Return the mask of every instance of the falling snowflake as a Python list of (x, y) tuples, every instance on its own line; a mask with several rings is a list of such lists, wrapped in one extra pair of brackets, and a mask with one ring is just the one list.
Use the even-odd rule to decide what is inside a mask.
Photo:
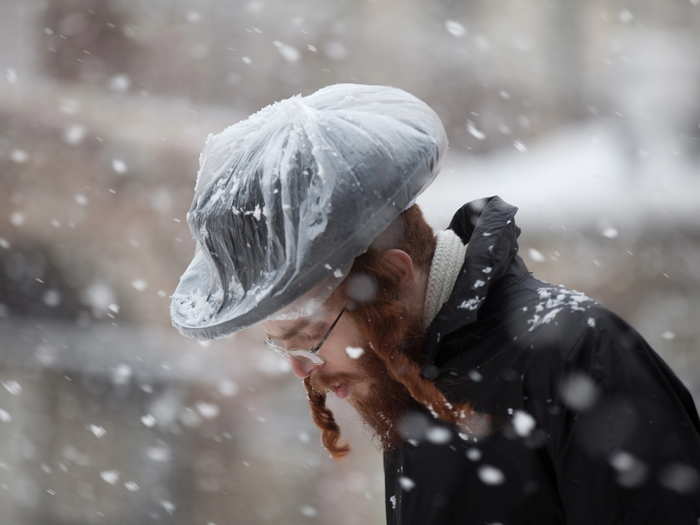
[(220, 410), (219, 406), (215, 404), (211, 403), (203, 402), (199, 402), (195, 404), (197, 410), (204, 418), (208, 419), (212, 419), (218, 417)]
[(42, 299), (45, 304), (50, 307), (55, 307), (59, 305), (61, 301), (61, 295), (59, 291), (54, 289), (49, 289), (44, 292)]
[(294, 62), (298, 61), (301, 55), (299, 51), (294, 47), (277, 40), (272, 43), (277, 49), (280, 54), (286, 61), (290, 62)]
[(170, 449), (164, 445), (160, 445), (146, 448), (146, 456), (151, 460), (155, 462), (166, 462), (170, 459), (171, 455)]
[(124, 487), (129, 491), (134, 492), (139, 490), (140, 488), (138, 484), (136, 482), (132, 481), (128, 481), (124, 483)]
[(15, 84), (17, 82), (18, 76), (16, 70), (13, 68), (7, 68), (6, 71), (6, 78), (7, 82), (11, 84)]
[(486, 484), (491, 485), (498, 485), (503, 483), (505, 479), (503, 472), (499, 469), (493, 466), (489, 465), (482, 465), (478, 471), (479, 478)]
[(99, 438), (103, 437), (106, 433), (106, 429), (103, 427), (98, 425), (92, 424), (90, 424), (88, 428), (97, 438)]
[(476, 127), (476, 126), (471, 120), (467, 120), (466, 128), (469, 134), (473, 136), (475, 138), (479, 140), (484, 140), (486, 137), (486, 135)]
[(127, 384), (130, 380), (133, 373), (130, 366), (122, 363), (116, 366), (111, 372), (111, 378), (113, 383), (117, 385), (122, 385)]
[(198, 23), (201, 19), (202, 18), (200, 13), (196, 11), (192, 10), (189, 10), (186, 14), (186, 20), (191, 23)]
[(466, 452), (466, 457), (472, 461), (477, 461), (481, 459), (482, 455), (481, 451), (477, 448), (473, 447), (470, 447)]
[(407, 477), (403, 476), (400, 476), (398, 480), (403, 490), (408, 491), (409, 491), (415, 487), (415, 482), (411, 479)]
[(626, 24), (630, 22), (634, 19), (634, 15), (627, 9), (624, 9), (619, 12), (619, 20), (624, 24)]
[(516, 150), (522, 153), (527, 151), (527, 147), (521, 141), (517, 140), (513, 142), (513, 144)]
[(541, 262), (545, 261), (545, 258), (543, 254), (539, 251), (533, 248), (529, 248), (528, 253), (529, 257), (535, 262)]
[(365, 273), (359, 273), (350, 276), (348, 279), (347, 288), (347, 293), (350, 298), (361, 303), (371, 302), (376, 296), (378, 288), (378, 284), (375, 278)]
[(513, 418), (513, 422), (514, 428), (517, 434), (524, 437), (530, 434), (535, 425), (535, 421), (533, 417), (528, 413), (524, 411), (520, 410), (516, 410)]
[(646, 480), (648, 470), (645, 464), (639, 459), (626, 451), (619, 450), (612, 453), (609, 459), (611, 465), (617, 472), (617, 482), (621, 485), (627, 487), (633, 487), (638, 486)]
[(148, 287), (148, 283), (144, 280), (142, 279), (139, 279), (132, 281), (131, 286), (132, 284), (132, 287), (139, 291), (143, 291), (144, 290)]
[(364, 349), (360, 347), (355, 347), (349, 346), (347, 347), (346, 347), (345, 351), (348, 356), (353, 359), (357, 359), (362, 355), (364, 354)]
[(460, 23), (454, 20), (445, 20), (445, 29), (453, 36), (458, 37), (462, 37), (466, 32), (464, 26)]
[(310, 505), (306, 504), (300, 507), (300, 511), (303, 516), (308, 517), (313, 517), (317, 516), (318, 512), (316, 508)]
[(40, 364), (46, 367), (53, 365), (56, 361), (56, 355), (57, 351), (56, 347), (52, 346), (48, 344), (40, 344), (37, 348), (35, 352), (35, 357)]
[(624, 451), (617, 451), (610, 456), (610, 462), (613, 467), (618, 470), (627, 470), (633, 466), (635, 459), (632, 455)]
[(473, 369), (468, 372), (469, 377), (472, 381), (476, 382), (480, 382), (483, 378), (482, 374), (478, 371), (474, 369)]
[(228, 397), (234, 396), (238, 393), (239, 389), (238, 384), (232, 380), (228, 379), (220, 380), (217, 385), (217, 389), (221, 395)]
[(19, 164), (24, 163), (29, 159), (29, 155), (25, 150), (19, 149), (14, 149), (10, 155), (10, 159), (14, 162)]
[(111, 77), (109, 81), (109, 90), (116, 92), (125, 92), (129, 89), (131, 82), (129, 76), (124, 74), (118, 74)]
[(155, 417), (151, 414), (147, 414), (143, 416), (142, 415), (141, 420), (142, 424), (147, 427), (153, 427), (156, 423), (157, 422)]
[(83, 302), (90, 306), (94, 314), (99, 317), (106, 313), (109, 309), (109, 305), (113, 304), (115, 301), (114, 293), (111, 287), (107, 283), (101, 282), (95, 282), (82, 292), (82, 298)]
[(114, 470), (104, 471), (100, 472), (100, 478), (107, 483), (114, 485), (119, 479), (120, 475), (118, 471)]
[(337, 40), (331, 40), (324, 44), (323, 49), (325, 55), (332, 60), (342, 60), (346, 58), (349, 54), (347, 47), (341, 42)]
[(18, 381), (14, 380), (8, 380), (6, 381), (1, 381), (0, 384), (11, 394), (17, 396), (22, 392), (22, 387)]
[(594, 404), (598, 397), (598, 388), (589, 376), (580, 372), (576, 372), (570, 374), (563, 379), (559, 386), (559, 390), (563, 403), (570, 408), (577, 410), (586, 410)]
[(449, 429), (439, 426), (435, 426), (427, 430), (426, 436), (429, 441), (435, 444), (443, 444), (448, 443), (451, 439), (452, 435)]
[(200, 416), (196, 411), (189, 407), (185, 407), (179, 414), (179, 419), (182, 424), (188, 427), (196, 427), (200, 425), (202, 420)]
[(63, 135), (63, 139), (67, 144), (74, 145), (80, 144), (86, 136), (86, 128), (81, 125), (72, 125), (64, 130)]
[(700, 475), (696, 469), (688, 465), (679, 462), (675, 462), (666, 466), (659, 475), (661, 483), (664, 487), (679, 493), (689, 494), (696, 490), (700, 485)]
[(24, 224), (25, 222), (25, 216), (23, 213), (19, 212), (13, 212), (10, 216), (10, 222), (15, 226), (20, 226)]
[(604, 237), (612, 239), (618, 237), (618, 231), (616, 228), (612, 227), (607, 227), (609, 228), (605, 228), (602, 232), (602, 234)]
[(112, 162), (112, 168), (115, 172), (119, 174), (123, 174), (127, 172), (128, 168), (126, 164), (123, 160), (117, 159), (113, 159)]

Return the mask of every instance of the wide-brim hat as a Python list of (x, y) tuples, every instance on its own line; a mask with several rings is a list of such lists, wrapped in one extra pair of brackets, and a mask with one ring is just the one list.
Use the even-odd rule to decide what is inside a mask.
[(225, 336), (267, 318), (282, 310), (304, 313), (304, 307), (289, 309), (304, 299), (324, 300), (346, 276), (354, 258), (366, 251), (374, 239), (435, 179), (449, 144), (440, 118), (425, 102), (396, 87), (342, 83), (328, 86), (302, 98), (301, 93), (263, 108), (246, 119), (208, 137), (200, 157), (193, 201), (186, 220), (196, 243), (194, 257), (180, 279), (171, 299), (170, 312), (172, 323), (183, 335), (200, 339), (213, 339)]

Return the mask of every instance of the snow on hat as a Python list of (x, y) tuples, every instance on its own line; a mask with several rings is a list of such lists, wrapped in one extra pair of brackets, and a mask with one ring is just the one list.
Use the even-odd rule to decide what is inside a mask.
[(217, 134), (209, 134), (200, 157), (192, 204), (187, 214), (187, 222), (196, 244), (194, 256), (171, 297), (170, 312), (172, 324), (185, 336), (201, 339), (217, 339), (270, 317), (289, 318), (307, 315), (327, 297), (347, 274), (354, 258), (366, 251), (374, 239), (435, 179), (449, 144), (440, 118), (426, 103), (403, 90), (389, 86), (343, 83), (330, 85), (302, 98), (301, 93), (271, 104)]

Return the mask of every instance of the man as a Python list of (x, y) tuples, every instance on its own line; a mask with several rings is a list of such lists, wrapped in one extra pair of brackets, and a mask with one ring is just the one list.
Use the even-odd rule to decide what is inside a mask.
[(340, 84), (274, 104), (206, 141), (188, 223), (197, 242), (196, 256), (181, 279), (170, 306), (174, 326), (187, 335), (211, 340), (259, 322), (264, 327), (270, 347), (287, 356), (306, 389), (314, 420), (322, 432), (322, 443), (333, 457), (340, 458), (350, 450), (324, 401), (330, 391), (351, 403), (374, 432), (384, 451), (387, 521), (391, 524), (696, 524), (700, 522), (700, 421), (690, 393), (644, 339), (625, 321), (584, 294), (534, 278), (518, 254), (516, 208), (496, 196), (474, 200), (457, 210), (447, 230), (433, 234), (414, 201), (437, 173), (448, 144), (440, 120), (427, 105), (406, 92), (391, 87)]

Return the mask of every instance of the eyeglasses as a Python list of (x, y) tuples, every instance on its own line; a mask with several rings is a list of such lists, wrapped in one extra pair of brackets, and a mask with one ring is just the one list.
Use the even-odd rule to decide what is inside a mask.
[(341, 310), (320, 341), (310, 349), (287, 349), (276, 343), (268, 336), (265, 337), (265, 344), (279, 355), (280, 355), (286, 358), (295, 357), (305, 357), (315, 364), (323, 364), (324, 362), (317, 354), (323, 344), (330, 335), (333, 329), (346, 309), (345, 305)]

